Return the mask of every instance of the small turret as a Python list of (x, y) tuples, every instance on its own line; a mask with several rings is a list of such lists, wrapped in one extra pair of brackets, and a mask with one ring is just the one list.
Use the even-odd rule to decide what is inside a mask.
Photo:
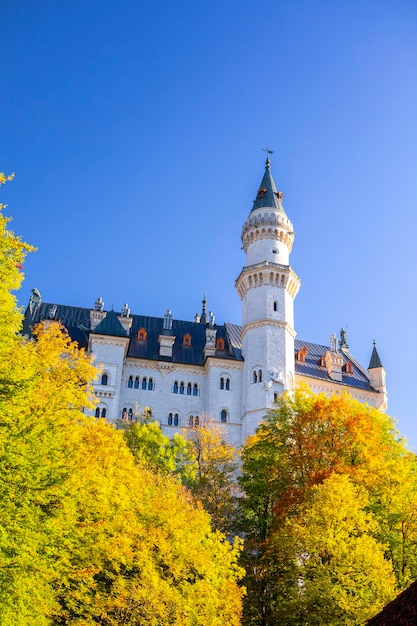
[(373, 349), (368, 369), (371, 386), (381, 394), (381, 401), (376, 407), (385, 411), (387, 407), (386, 373), (376, 347), (376, 343), (374, 340), (373, 345)]

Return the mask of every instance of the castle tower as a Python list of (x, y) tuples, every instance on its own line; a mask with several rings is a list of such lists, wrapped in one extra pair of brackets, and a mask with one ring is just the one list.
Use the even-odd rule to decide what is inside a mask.
[(283, 194), (277, 190), (270, 169), (270, 160), (268, 155), (264, 175), (250, 214), (242, 229), (243, 248), (246, 254), (246, 264), (236, 281), (236, 289), (242, 301), (242, 352), (244, 360), (242, 403), (242, 416), (243, 440), (254, 431), (266, 413), (273, 405), (274, 399), (285, 390), (294, 387), (294, 300), (300, 285), (300, 280), (288, 264), (294, 238), (293, 227), (285, 212), (282, 202)]

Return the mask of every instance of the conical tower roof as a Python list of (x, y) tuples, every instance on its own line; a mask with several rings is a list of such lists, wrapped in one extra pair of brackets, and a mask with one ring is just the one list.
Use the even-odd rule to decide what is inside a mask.
[(380, 357), (376, 348), (376, 342), (374, 341), (373, 349), (368, 369), (371, 369), (383, 367)]
[(283, 194), (277, 190), (271, 171), (269, 155), (266, 160), (265, 171), (251, 212), (259, 208), (275, 208), (284, 211), (282, 204), (282, 200)]

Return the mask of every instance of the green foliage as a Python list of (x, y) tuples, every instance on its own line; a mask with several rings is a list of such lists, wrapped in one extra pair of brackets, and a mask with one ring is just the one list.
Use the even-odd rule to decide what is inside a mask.
[[(391, 418), (346, 396), (317, 396), (303, 388), (280, 398), (277, 408), (269, 413), (255, 435), (249, 439), (242, 453), (243, 467), (240, 483), (244, 491), (242, 506), (246, 539), (243, 563), (247, 571), (245, 582), (248, 590), (243, 621), (245, 625), (360, 624), (395, 594), (395, 580), (392, 573), (393, 567), (400, 585), (414, 569), (415, 523), (412, 489), (408, 488), (410, 506), (405, 504), (404, 494), (415, 471), (408, 452), (399, 438)], [(404, 547), (406, 518), (409, 550), (401, 553), (399, 543)], [(407, 570), (402, 579), (399, 573), (402, 567)]]
[(139, 419), (136, 423), (130, 423), (124, 427), (124, 438), (137, 463), (166, 475), (178, 476), (184, 485), (190, 485), (195, 481), (196, 471), (196, 465), (191, 444), (184, 437), (176, 432), (171, 440), (163, 434), (158, 422)]

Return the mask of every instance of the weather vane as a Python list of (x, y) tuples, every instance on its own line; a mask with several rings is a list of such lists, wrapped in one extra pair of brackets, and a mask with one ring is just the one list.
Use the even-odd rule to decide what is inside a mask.
[(263, 151), (267, 152), (268, 155), (271, 154), (275, 153), (274, 152), (274, 150), (271, 150), (268, 145), (267, 147), (262, 149)]

